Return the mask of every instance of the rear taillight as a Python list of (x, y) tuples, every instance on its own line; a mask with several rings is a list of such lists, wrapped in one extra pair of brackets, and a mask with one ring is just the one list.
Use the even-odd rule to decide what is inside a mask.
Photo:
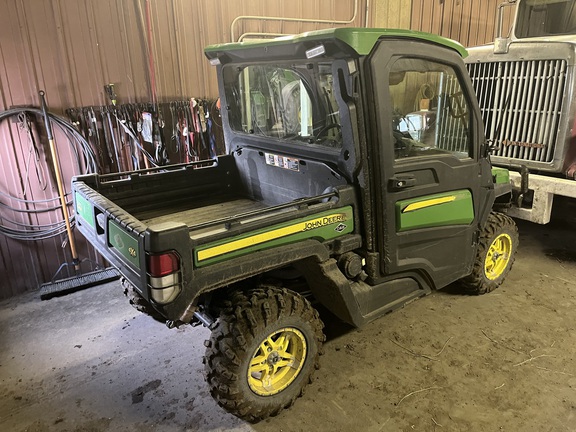
[(149, 262), (149, 272), (151, 276), (156, 277), (160, 277), (168, 275), (178, 271), (180, 264), (178, 255), (174, 252), (163, 253), (165, 254), (155, 255), (149, 255), (148, 264)]
[(159, 254), (150, 254), (147, 258), (148, 278), (151, 289), (151, 296), (154, 301), (161, 304), (165, 304), (174, 300), (181, 290), (180, 277), (180, 258), (176, 252), (172, 251)]

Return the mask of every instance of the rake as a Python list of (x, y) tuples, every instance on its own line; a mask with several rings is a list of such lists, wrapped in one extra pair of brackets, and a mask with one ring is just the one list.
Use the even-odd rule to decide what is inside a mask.
[[(54, 141), (52, 127), (49, 119), (48, 114), (44, 91), (39, 91), (40, 96), (46, 131), (49, 143), (53, 165), (57, 183), (59, 196), (72, 258), (72, 263), (63, 263), (59, 268), (51, 281), (40, 286), (40, 298), (44, 300), (57, 296), (66, 294), (113, 280), (121, 277), (114, 268), (97, 269), (91, 272), (82, 274), (80, 265), (81, 263), (78, 256), (75, 242), (69, 217), (62, 178), (62, 174), (56, 146)], [(75, 271), (76, 275), (68, 278), (56, 280), (56, 278), (62, 269), (67, 266), (73, 266)]]

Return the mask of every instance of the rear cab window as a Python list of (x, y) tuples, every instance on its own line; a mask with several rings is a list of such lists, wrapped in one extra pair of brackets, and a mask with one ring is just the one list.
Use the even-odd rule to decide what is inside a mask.
[(224, 66), (224, 82), (230, 128), (235, 132), (280, 140), (299, 146), (341, 150), (343, 143), (340, 110), (335, 93), (334, 79), (331, 63), (304, 63), (302, 64), (282, 64), (278, 65), (266, 64), (249, 65), (241, 68), (233, 65)]

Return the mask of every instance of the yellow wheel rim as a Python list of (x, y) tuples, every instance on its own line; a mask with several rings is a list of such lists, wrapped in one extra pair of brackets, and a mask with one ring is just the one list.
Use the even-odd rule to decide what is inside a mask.
[(500, 277), (504, 272), (508, 265), (511, 256), (512, 248), (512, 238), (507, 234), (500, 234), (492, 243), (489, 248), (485, 261), (485, 274), (488, 279), (494, 280)]
[(253, 392), (262, 396), (270, 396), (279, 393), (291, 384), (299, 374), (306, 359), (307, 347), (304, 335), (298, 330), (294, 328), (282, 328), (269, 335), (266, 339), (262, 341), (252, 356), (248, 370), (248, 384)]

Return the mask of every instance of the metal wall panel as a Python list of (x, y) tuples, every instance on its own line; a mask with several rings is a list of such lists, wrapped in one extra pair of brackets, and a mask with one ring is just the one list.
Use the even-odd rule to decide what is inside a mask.
[[(45, 89), (50, 111), (62, 114), (66, 108), (107, 104), (103, 86), (114, 82), (120, 103), (150, 101), (152, 97), (148, 64), (146, 9), (150, 10), (153, 59), (157, 98), (159, 102), (190, 97), (216, 97), (217, 87), (214, 72), (203, 54), (204, 45), (231, 41), (231, 24), (235, 18), (242, 15), (298, 17), (309, 19), (348, 20), (353, 16), (354, 0), (281, 1), (257, 0), (213, 0), (209, 2), (198, 0), (0, 0), (0, 111), (19, 105), (39, 106), (38, 90)], [(37, 288), (40, 283), (50, 280), (60, 264), (70, 260), (68, 249), (62, 247), (65, 236), (34, 242), (17, 241), (0, 234), (0, 299)], [(0, 191), (19, 199), (43, 200), (57, 197), (57, 189), (50, 165), (49, 149), (44, 136), (39, 143), (39, 164), (46, 174), (45, 188), (38, 180), (30, 164), (30, 143), (26, 134), (10, 121), (4, 121), (0, 126)], [(59, 210), (30, 214), (10, 210), (6, 206), (26, 209), (30, 206), (0, 194), (0, 223), (7, 224), (8, 219), (20, 224), (53, 224), (63, 219)], [(235, 30), (240, 34), (250, 32), (296, 33), (331, 26), (326, 24), (288, 22), (256, 19), (240, 20)], [(74, 153), (65, 136), (57, 132), (56, 139), (64, 172), (65, 185), (79, 171), (74, 166)], [(76, 235), (80, 256), (98, 260), (96, 253), (86, 245), (81, 235)], [(357, 0), (358, 7), (354, 26), (363, 26), (367, 0)]]
[[(411, 29), (435, 33), (458, 41), (465, 46), (475, 46), (490, 43), (494, 38), (497, 7), (503, 0), (412, 0)], [(512, 21), (514, 8), (505, 8), (504, 21), (503, 27), (505, 32), (510, 28)]]
[(376, 1), (373, 5), (373, 12), (370, 20), (370, 24), (372, 27), (409, 29), (411, 21), (411, 12), (412, 0), (390, 0), (388, 1)]

